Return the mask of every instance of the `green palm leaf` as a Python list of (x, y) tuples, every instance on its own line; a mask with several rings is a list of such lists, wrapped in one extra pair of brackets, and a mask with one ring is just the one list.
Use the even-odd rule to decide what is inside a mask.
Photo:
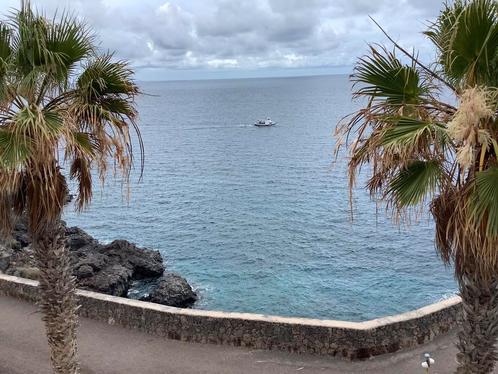
[(440, 51), (440, 62), (447, 76), (455, 83), (464, 81), (468, 84), (473, 84), (496, 86), (498, 82), (496, 71), (498, 64), (498, 6), (496, 0), (475, 0), (470, 2), (456, 1), (450, 5), (446, 5), (439, 18), (426, 33)]
[(389, 52), (384, 49), (380, 52), (372, 47), (371, 50), (371, 55), (361, 58), (357, 64), (353, 76), (353, 80), (361, 85), (356, 95), (364, 95), (383, 100), (390, 104), (398, 105), (419, 103), (422, 96), (427, 93), (428, 88), (421, 83), (420, 74), (414, 65), (403, 65), (393, 52)]
[(1, 129), (0, 132), (0, 162), (1, 168), (10, 169), (14, 169), (27, 160), (31, 153), (30, 150), (29, 140), (12, 132)]
[(392, 196), (397, 207), (401, 208), (420, 203), (426, 196), (435, 192), (440, 182), (442, 171), (440, 162), (433, 160), (428, 161), (414, 161), (405, 168), (400, 171), (390, 182), (387, 194)]
[(50, 135), (55, 136), (59, 134), (63, 127), (64, 126), (63, 119), (60, 114), (54, 111), (45, 110), (47, 111), (43, 111), (43, 115), (41, 123), (43, 127), (43, 125), (46, 127), (47, 131)]
[(97, 147), (92, 141), (91, 137), (89, 133), (80, 132), (76, 132), (73, 134), (74, 144), (76, 145), (81, 149), (87, 154), (93, 157), (95, 150)]
[(498, 237), (498, 167), (492, 167), (490, 169), (477, 173), (470, 200), (472, 208), (472, 213), (476, 226), (483, 224), (486, 226), (486, 233), (491, 237)]
[(45, 43), (47, 51), (55, 57), (52, 60), (56, 62), (54, 66), (55, 71), (62, 77), (66, 76), (69, 71), (75, 67), (75, 64), (88, 57), (94, 52), (91, 36), (86, 26), (67, 14), (63, 14), (59, 22), (54, 22), (52, 26), (48, 30)]
[(416, 144), (421, 137), (428, 137), (434, 139), (437, 137), (439, 141), (444, 141), (447, 137), (445, 126), (441, 124), (421, 121), (422, 120), (406, 117), (401, 117), (394, 120), (393, 119), (394, 125), (386, 130), (381, 143), (385, 146), (404, 146)]
[(11, 40), (11, 31), (9, 27), (4, 23), (0, 22), (0, 60), (5, 61), (10, 57), (11, 53), (10, 38)]
[(130, 79), (133, 73), (125, 62), (116, 62), (112, 61), (112, 55), (109, 54), (98, 57), (89, 63), (77, 81), (77, 86), (80, 96), (87, 99), (90, 102), (95, 99), (104, 97), (106, 95), (118, 95), (122, 94), (129, 95), (138, 93), (138, 89)]

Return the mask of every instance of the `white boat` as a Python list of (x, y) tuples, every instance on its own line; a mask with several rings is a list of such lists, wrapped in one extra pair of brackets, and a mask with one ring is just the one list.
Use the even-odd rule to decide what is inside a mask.
[(269, 118), (265, 119), (267, 120), (258, 120), (254, 125), (258, 127), (268, 127), (272, 126), (276, 124), (277, 123), (273, 121)]

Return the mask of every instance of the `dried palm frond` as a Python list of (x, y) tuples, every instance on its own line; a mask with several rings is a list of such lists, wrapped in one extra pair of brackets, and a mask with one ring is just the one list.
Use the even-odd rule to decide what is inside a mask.
[[(141, 157), (143, 147), (136, 121), (137, 115), (133, 99), (140, 91), (132, 79), (133, 72), (125, 62), (113, 60), (112, 54), (97, 55), (94, 38), (88, 28), (74, 17), (66, 13), (50, 21), (32, 11), (29, 2), (24, 2), (20, 11), (12, 15), (8, 22), (0, 23), (0, 192), (1, 196), (23, 196), (32, 230), (35, 234), (60, 215), (66, 191), (65, 181), (61, 179), (60, 168), (69, 163), (70, 177), (76, 180), (78, 189), (77, 206), (80, 210), (90, 201), (92, 194), (91, 168), (96, 168), (101, 179), (106, 178), (109, 161), (122, 173), (127, 183), (133, 159), (130, 131), (135, 131), (138, 135)], [(0, 215), (10, 216), (14, 213), (8, 204), (1, 204)], [(11, 220), (2, 220), (3, 229), (8, 229)], [(60, 159), (61, 150), (64, 157)]]
[[(366, 101), (366, 105), (338, 127), (337, 133), (344, 139), (351, 139), (349, 169), (351, 192), (358, 170), (365, 165), (371, 165), (371, 175), (366, 185), (375, 199), (385, 201), (396, 219), (408, 219), (412, 213), (420, 214), (429, 204), (436, 223), (436, 246), (446, 263), (455, 262), (457, 277), (469, 268), (477, 268), (488, 276), (498, 272), (498, 202), (498, 174), (493, 171), (497, 168), (498, 141), (497, 107), (498, 89), (482, 84), (489, 81), (489, 71), (498, 68), (498, 59), (484, 60), (483, 50), (491, 56), (498, 56), (498, 43), (490, 43), (498, 38), (498, 19), (495, 12), (498, 8), (493, 1), (479, 0), (471, 2), (457, 2), (452, 6), (448, 4), (427, 34), (441, 52), (437, 74), (420, 67), (414, 56), (410, 64), (403, 64), (396, 54), (383, 47), (371, 46), (370, 55), (360, 58), (351, 77), (357, 90), (353, 95)], [(457, 109), (442, 100), (439, 95), (446, 81), (455, 85), (459, 104)], [(464, 40), (472, 39), (472, 45), (481, 41), (480, 52), (464, 63)], [(465, 26), (465, 36), (455, 36)], [(489, 63), (485, 70), (483, 65), (485, 61)], [(346, 145), (339, 141), (338, 147)]]
[[(463, 300), (464, 314), (463, 330), (459, 334), (459, 373), (491, 373), (497, 357), (495, 346), (498, 335), (497, 301), (498, 297), (498, 28), (498, 3), (493, 0), (455, 1), (445, 5), (441, 14), (426, 33), (438, 51), (438, 59), (430, 70), (388, 36), (398, 50), (410, 58), (411, 64), (403, 64), (396, 54), (382, 47), (372, 47), (369, 55), (359, 59), (352, 77), (356, 91), (354, 96), (367, 104), (338, 126), (338, 147), (349, 146), (346, 140), (353, 139), (349, 148), (349, 182), (351, 195), (359, 170), (367, 164), (372, 172), (366, 186), (374, 198), (385, 202), (397, 220), (407, 220), (429, 208), (435, 222), (435, 246), (446, 265), (453, 264)], [(440, 94), (448, 86), (454, 95), (452, 102), (446, 102)], [(458, 109), (452, 105), (453, 100), (459, 102)]]

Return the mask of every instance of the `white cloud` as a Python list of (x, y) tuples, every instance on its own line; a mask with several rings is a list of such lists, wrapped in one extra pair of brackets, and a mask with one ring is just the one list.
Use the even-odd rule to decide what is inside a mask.
[[(358, 56), (366, 52), (368, 42), (382, 42), (386, 40), (367, 15), (371, 15), (380, 22), (403, 46), (420, 50), (422, 57), (430, 55), (433, 51), (420, 33), (425, 27), (424, 22), (438, 15), (441, 3), (431, 0), (196, 0), (32, 0), (33, 4), (50, 15), (58, 8), (69, 8), (93, 28), (101, 41), (101, 49), (115, 50), (118, 57), (130, 60), (139, 72), (142, 67), (154, 68), (160, 74), (161, 70), (190, 69), (243, 69), (327, 67), (351, 65)], [(18, 5), (17, 0), (1, 0), (0, 13), (6, 13), (10, 8)]]
[(235, 59), (210, 59), (212, 60), (207, 60), (207, 64), (209, 67), (220, 68), (231, 68), (236, 67), (239, 65), (237, 60)]

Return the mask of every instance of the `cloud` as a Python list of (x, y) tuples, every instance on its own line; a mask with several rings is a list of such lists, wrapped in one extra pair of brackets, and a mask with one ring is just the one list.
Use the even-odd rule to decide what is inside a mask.
[[(68, 8), (88, 23), (98, 35), (103, 50), (115, 50), (118, 57), (129, 60), (139, 70), (145, 68), (155, 70), (159, 76), (164, 71), (192, 69), (209, 71), (227, 69), (308, 68), (345, 66), (353, 64), (356, 58), (367, 51), (367, 42), (382, 42), (386, 39), (367, 16), (372, 15), (405, 47), (420, 50), (422, 56), (429, 56), (433, 51), (420, 33), (426, 27), (424, 22), (434, 18), (442, 5), (432, 0), (204, 0), (149, 0), (145, 1), (117, 0), (32, 0), (34, 5), (45, 10), (47, 15), (53, 14), (57, 8)], [(17, 6), (18, 2), (14, 0), (2, 0), (0, 11), (5, 14), (9, 8)]]

